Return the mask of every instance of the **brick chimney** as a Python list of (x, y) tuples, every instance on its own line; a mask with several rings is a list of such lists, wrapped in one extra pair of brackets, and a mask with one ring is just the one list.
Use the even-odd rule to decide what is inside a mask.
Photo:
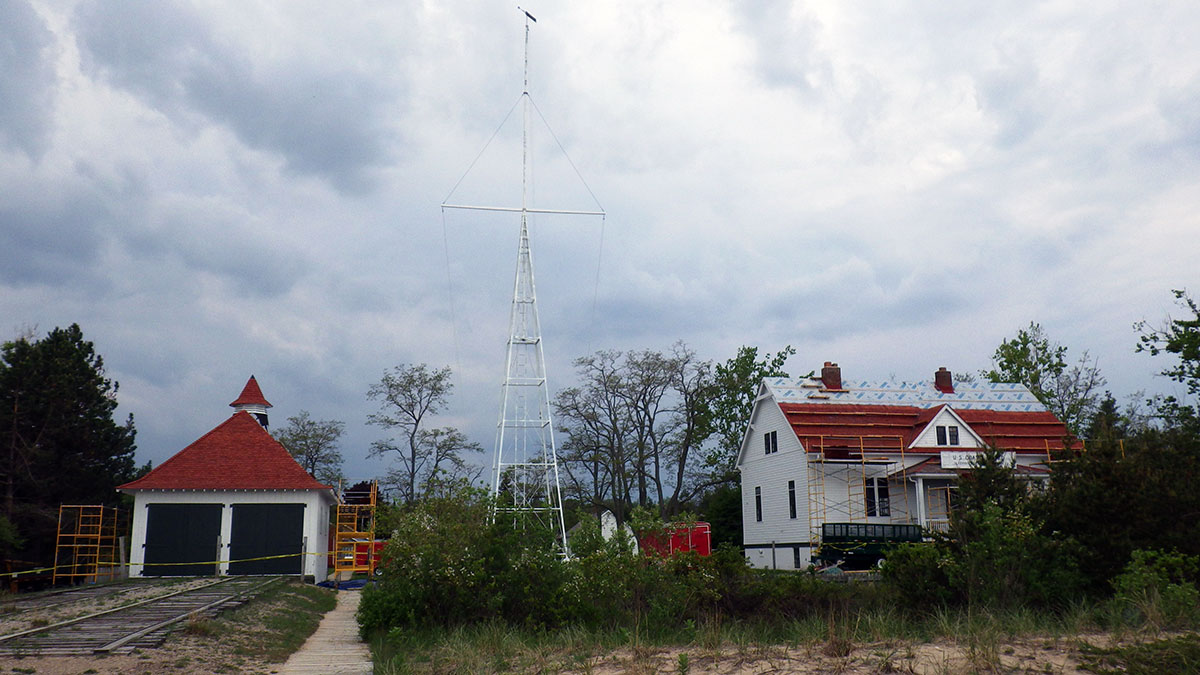
[(935, 374), (934, 384), (936, 389), (942, 393), (953, 393), (954, 389), (952, 372), (943, 367), (939, 367)]
[(834, 390), (842, 390), (841, 370), (838, 364), (826, 361), (821, 371), (821, 378), (825, 389)]

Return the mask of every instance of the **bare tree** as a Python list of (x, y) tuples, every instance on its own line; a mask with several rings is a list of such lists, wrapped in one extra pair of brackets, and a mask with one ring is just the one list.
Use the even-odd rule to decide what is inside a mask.
[(464, 453), (482, 454), (484, 448), (476, 442), (470, 441), (457, 429), (447, 427), (422, 431), (420, 441), (431, 458), (428, 471), (422, 481), (424, 496), (449, 496), (458, 487), (475, 483), (481, 476), (483, 469), (481, 465), (471, 463), (464, 459)]
[(397, 488), (401, 500), (409, 504), (446, 486), (472, 482), (477, 479), (481, 470), (464, 461), (464, 452), (480, 453), (483, 449), (476, 443), (470, 442), (455, 428), (426, 429), (427, 422), (446, 408), (453, 387), (450, 368), (431, 369), (425, 364), (401, 364), (384, 373), (380, 382), (371, 386), (367, 398), (380, 401), (380, 412), (368, 415), (368, 423), (398, 432), (399, 439), (389, 438), (373, 442), (369, 451), (370, 456), (396, 455), (401, 465), (389, 471), (388, 482)]
[(298, 415), (288, 418), (288, 424), (276, 432), (277, 439), (311, 476), (326, 484), (335, 485), (344, 478), (342, 472), (343, 458), (339, 450), (339, 441), (344, 429), (344, 422), (337, 420), (313, 420), (307, 410), (302, 410)]
[(681, 341), (673, 346), (670, 360), (672, 383), (676, 400), (674, 411), (676, 424), (671, 442), (672, 461), (675, 467), (674, 489), (666, 505), (666, 512), (672, 514), (678, 513), (682, 502), (723, 481), (723, 476), (717, 480), (712, 480), (711, 472), (689, 476), (693, 469), (693, 455), (713, 433), (715, 429), (708, 403), (719, 392), (719, 386), (715, 378), (713, 364), (709, 361), (697, 361), (696, 354)]
[(622, 353), (614, 351), (599, 351), (592, 355), (576, 359), (575, 363), (582, 385), (560, 391), (555, 401), (556, 414), (563, 425), (559, 428), (566, 436), (563, 446), (562, 464), (568, 477), (568, 489), (582, 501), (596, 508), (609, 508), (620, 522), (624, 522), (630, 495), (627, 426), (627, 411), (617, 391), (623, 386), (619, 360)]
[(575, 360), (581, 385), (561, 391), (554, 402), (564, 440), (563, 461), (570, 491), (587, 504), (610, 509), (621, 523), (634, 505), (655, 506), (663, 518), (676, 514), (684, 502), (696, 495), (695, 451), (712, 432), (704, 402), (712, 387), (712, 364), (696, 360), (695, 354), (680, 341), (667, 353), (650, 350), (626, 353), (605, 350)]

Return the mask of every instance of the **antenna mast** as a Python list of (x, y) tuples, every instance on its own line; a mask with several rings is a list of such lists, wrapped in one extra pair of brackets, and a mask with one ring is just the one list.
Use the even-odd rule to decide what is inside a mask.
[(542, 339), (536, 301), (536, 291), (528, 222), (530, 214), (586, 215), (603, 216), (604, 211), (574, 211), (530, 208), (528, 203), (530, 102), (528, 66), (530, 23), (537, 19), (518, 6), (525, 16), (524, 59), (522, 102), (522, 191), (520, 208), (496, 206), (471, 206), (442, 203), (442, 208), (511, 212), (520, 212), (520, 229), (505, 370), (493, 463), (491, 492), (496, 513), (511, 513), (515, 521), (521, 524), (532, 521), (550, 529), (559, 543), (563, 556), (569, 556), (550, 406)]

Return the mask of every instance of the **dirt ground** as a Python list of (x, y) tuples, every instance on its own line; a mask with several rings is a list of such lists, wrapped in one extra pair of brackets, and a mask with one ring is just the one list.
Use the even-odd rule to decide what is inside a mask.
[(949, 641), (926, 643), (893, 642), (864, 645), (851, 648), (825, 644), (797, 647), (751, 645), (745, 646), (724, 645), (720, 650), (704, 649), (677, 649), (623, 650), (568, 672), (601, 675), (621, 673), (677, 673), (737, 675), (764, 675), (768, 673), (827, 674), (833, 673), (854, 674), (907, 673), (918, 675), (944, 675), (964, 673), (1044, 673), (1067, 674), (1088, 672), (1079, 669), (1078, 645), (1081, 640), (1103, 647), (1112, 644), (1105, 636), (1082, 636), (1070, 639), (1028, 639), (981, 648), (974, 648)]
[[(765, 675), (769, 673), (846, 674), (908, 673), (915, 675), (947, 675), (963, 673), (1038, 673), (1071, 674), (1088, 672), (1080, 670), (1079, 645), (1085, 643), (1103, 648), (1118, 644), (1111, 636), (1098, 634), (1065, 638), (1032, 638), (975, 648), (950, 641), (923, 643), (890, 642), (855, 646), (847, 651), (845, 646), (822, 644), (800, 647), (725, 644), (718, 648), (626, 649), (592, 659), (575, 668), (561, 670), (552, 663), (530, 665), (529, 671), (575, 673), (597, 675), (669, 673), (740, 675)], [(210, 637), (177, 634), (159, 648), (122, 656), (90, 657), (0, 657), (0, 673), (35, 673), (42, 675), (118, 674), (123, 675), (173, 673), (191, 675), (210, 673), (255, 673), (264, 675), (278, 672), (281, 666), (239, 654)]]
[(158, 675), (169, 673), (184, 675), (196, 675), (212, 673), (275, 673), (282, 664), (270, 664), (225, 650), (207, 640), (184, 636), (171, 638), (161, 648), (139, 651), (126, 655), (59, 657), (18, 657), (0, 656), (0, 673), (35, 673), (39, 675), (79, 675), (83, 674)]

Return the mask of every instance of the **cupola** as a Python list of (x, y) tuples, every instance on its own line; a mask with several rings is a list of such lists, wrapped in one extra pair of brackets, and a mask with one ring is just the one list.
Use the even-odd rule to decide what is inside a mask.
[(263, 396), (255, 377), (251, 375), (238, 398), (229, 405), (239, 412), (244, 411), (252, 414), (265, 429), (269, 429), (267, 410), (273, 406)]

